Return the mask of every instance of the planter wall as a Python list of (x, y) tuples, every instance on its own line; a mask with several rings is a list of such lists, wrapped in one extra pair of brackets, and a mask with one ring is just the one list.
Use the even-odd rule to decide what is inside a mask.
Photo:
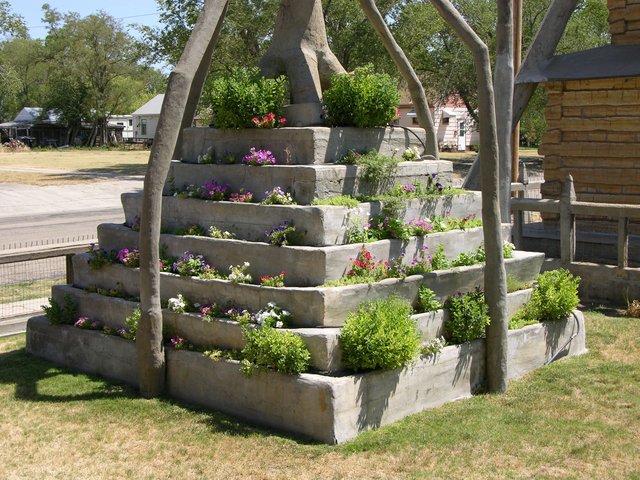
[[(333, 206), (291, 206), (248, 204), (207, 201), (195, 199), (180, 199), (176, 197), (163, 197), (162, 214), (163, 229), (174, 230), (196, 224), (208, 230), (211, 225), (235, 234), (238, 239), (261, 242), (265, 240), (265, 231), (283, 223), (288, 222), (294, 225), (299, 236), (298, 241), (301, 245), (314, 246), (327, 246), (345, 243), (347, 230), (356, 220), (363, 224), (372, 216), (380, 213), (382, 206), (381, 202), (362, 203), (356, 208)], [(439, 197), (432, 200), (412, 200), (408, 202), (403, 214), (403, 220), (408, 221), (418, 218), (431, 218), (435, 216), (450, 216), (460, 218), (470, 215), (481, 216), (481, 198), (476, 193), (451, 197)], [(142, 195), (138, 193), (126, 193), (121, 196), (127, 225), (132, 226), (141, 215)]]
[[(281, 164), (302, 165), (332, 163), (341, 158), (351, 150), (360, 151), (374, 149), (386, 156), (401, 155), (405, 149), (414, 146), (421, 148), (421, 143), (415, 135), (401, 128), (372, 128), (364, 129), (349, 127), (290, 127), (279, 129), (252, 129), (224, 130), (209, 128), (188, 128), (183, 131), (183, 147), (181, 160), (186, 163), (197, 163), (198, 156), (207, 153), (210, 147), (214, 147), (216, 160), (224, 162), (229, 154), (234, 156), (238, 162), (244, 155), (248, 154), (251, 147), (270, 150)], [(411, 128), (421, 139), (425, 138), (424, 130), (419, 128)]]
[[(285, 375), (270, 371), (260, 371), (249, 377), (242, 375), (238, 362), (222, 360), (215, 362), (200, 353), (167, 349), (167, 391), (172, 397), (243, 418), (250, 421), (299, 434), (328, 443), (339, 443), (352, 439), (362, 431), (394, 422), (406, 416), (454, 400), (467, 397), (482, 389), (485, 379), (485, 348), (483, 339), (469, 343), (446, 347), (437, 355), (422, 358), (403, 369), (365, 373), (335, 377), (309, 374)], [(133, 342), (67, 326), (50, 326), (44, 317), (29, 320), (28, 351), (58, 363), (91, 373), (98, 373), (126, 382), (128, 377), (121, 369), (135, 360), (134, 349), (122, 346), (123, 342), (133, 346)], [(576, 312), (565, 321), (534, 325), (509, 333), (509, 376), (513, 378), (539, 367), (558, 349), (566, 356), (584, 354), (584, 320), (580, 312)], [(105, 362), (110, 352), (111, 341), (117, 341), (119, 362)], [(528, 355), (521, 349), (524, 336)], [(573, 333), (577, 336), (563, 349)], [(65, 351), (62, 356), (52, 346)]]
[(444, 186), (450, 186), (452, 170), (450, 161), (428, 161), (406, 162), (400, 163), (393, 177), (378, 183), (361, 180), (364, 169), (353, 165), (285, 166), (271, 166), (217, 165), (205, 164), (195, 165), (174, 161), (171, 166), (164, 192), (165, 195), (171, 195), (173, 187), (183, 191), (189, 185), (202, 186), (206, 181), (215, 178), (218, 183), (229, 185), (232, 191), (244, 190), (252, 192), (254, 201), (262, 201), (266, 197), (265, 193), (277, 186), (290, 193), (298, 204), (310, 204), (315, 200), (341, 195), (361, 196), (378, 194), (397, 184), (409, 184), (415, 182), (427, 183), (427, 177), (437, 174), (439, 182)]
[[(407, 277), (403, 279), (387, 279), (376, 283), (337, 287), (308, 288), (302, 287), (273, 288), (247, 284), (237, 284), (222, 280), (207, 280), (162, 273), (161, 295), (164, 300), (182, 294), (191, 301), (203, 304), (214, 303), (226, 307), (240, 307), (255, 311), (265, 307), (270, 301), (292, 312), (296, 327), (341, 326), (349, 312), (354, 310), (364, 301), (381, 299), (395, 293), (412, 301), (417, 298), (419, 286), (423, 284), (432, 289), (441, 300), (456, 291), (469, 291), (484, 284), (484, 265), (474, 265)], [(107, 266), (95, 271), (88, 266), (89, 255), (84, 254), (73, 257), (74, 285), (82, 289), (92, 285), (111, 290), (119, 284), (128, 295), (139, 296), (139, 270), (116, 265)], [(506, 273), (523, 282), (531, 282), (537, 274), (544, 258), (544, 254), (516, 251), (513, 258), (505, 261)]]
[[(248, 271), (256, 281), (263, 275), (272, 275), (286, 272), (286, 284), (304, 287), (321, 285), (330, 280), (337, 280), (345, 274), (358, 254), (363, 244), (355, 244), (327, 247), (274, 246), (269, 244), (236, 240), (226, 240), (192, 236), (179, 236), (163, 234), (160, 240), (168, 255), (178, 257), (186, 251), (203, 255), (211, 265), (224, 274), (229, 274), (229, 265), (242, 265), (245, 261), (251, 263)], [(366, 244), (366, 248), (377, 260), (386, 261), (404, 254), (403, 263), (408, 265), (426, 246), (431, 254), (437, 252), (439, 245), (443, 245), (448, 258), (453, 258), (461, 253), (473, 250), (483, 242), (482, 227), (470, 229), (436, 233), (406, 241), (398, 240), (383, 240)], [(136, 247), (138, 243), (138, 233), (122, 225), (110, 224), (103, 224), (98, 227), (99, 246), (108, 251)], [(511, 225), (504, 224), (502, 230), (503, 238), (510, 238)]]

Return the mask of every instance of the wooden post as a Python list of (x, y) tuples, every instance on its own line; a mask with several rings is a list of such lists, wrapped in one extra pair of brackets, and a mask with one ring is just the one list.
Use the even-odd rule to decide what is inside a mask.
[(618, 258), (618, 267), (623, 268), (628, 268), (628, 252), (629, 240), (628, 236), (629, 232), (629, 217), (620, 217), (618, 224), (618, 236), (617, 240)]
[(73, 285), (74, 281), (73, 260), (73, 258), (75, 254), (67, 254), (66, 256), (65, 254), (66, 268), (66, 283), (69, 285)]
[(575, 260), (576, 233), (575, 230), (575, 216), (572, 212), (572, 203), (576, 201), (576, 196), (572, 176), (570, 175), (566, 177), (560, 199), (560, 238), (561, 260), (564, 266), (567, 267)]

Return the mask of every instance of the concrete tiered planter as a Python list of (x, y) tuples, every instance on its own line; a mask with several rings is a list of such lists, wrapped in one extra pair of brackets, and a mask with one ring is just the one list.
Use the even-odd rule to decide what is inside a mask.
[[(170, 396), (187, 402), (218, 410), (260, 424), (286, 430), (328, 443), (339, 443), (352, 439), (363, 431), (394, 422), (408, 415), (458, 399), (468, 397), (482, 388), (485, 381), (484, 339), (469, 343), (446, 347), (437, 355), (422, 358), (403, 369), (338, 376), (308, 374), (286, 375), (270, 371), (260, 371), (249, 377), (242, 375), (238, 362), (223, 360), (215, 362), (200, 353), (167, 349), (167, 385)], [(97, 373), (128, 383), (136, 384), (131, 370), (136, 361), (133, 343), (97, 332), (66, 326), (51, 326), (44, 317), (34, 317), (28, 323), (27, 350), (58, 364), (90, 373)], [(509, 378), (515, 378), (543, 365), (554, 357), (586, 353), (583, 316), (575, 311), (572, 317), (558, 322), (546, 322), (509, 332)]]
[[(291, 312), (296, 326), (304, 327), (335, 326), (342, 325), (348, 313), (357, 309), (358, 305), (364, 301), (382, 299), (394, 293), (408, 299), (416, 299), (421, 283), (433, 290), (440, 299), (458, 291), (470, 291), (484, 283), (484, 265), (475, 265), (407, 277), (403, 279), (386, 279), (380, 282), (337, 287), (290, 287), (276, 288), (247, 284), (238, 284), (223, 280), (206, 280), (163, 273), (161, 283), (161, 297), (165, 300), (181, 294), (190, 301), (205, 304), (214, 302), (221, 306), (240, 307), (255, 311), (265, 307), (271, 301)], [(74, 285), (81, 288), (92, 286), (111, 289), (119, 285), (128, 295), (139, 296), (139, 270), (113, 264), (94, 271), (88, 264), (89, 255), (75, 255), (73, 260), (74, 276)], [(514, 257), (505, 261), (507, 274), (523, 282), (531, 282), (539, 271), (544, 258), (544, 254), (528, 252), (514, 252)]]
[(299, 204), (310, 204), (316, 200), (342, 195), (360, 196), (377, 194), (397, 184), (408, 184), (419, 182), (426, 186), (429, 177), (437, 174), (437, 181), (446, 186), (451, 185), (451, 161), (420, 161), (416, 162), (403, 162), (399, 164), (393, 177), (378, 183), (367, 182), (361, 179), (364, 168), (351, 165), (283, 166), (205, 165), (191, 165), (173, 161), (164, 192), (165, 195), (171, 195), (173, 187), (182, 192), (188, 185), (202, 186), (209, 179), (214, 179), (220, 184), (227, 184), (235, 193), (241, 189), (252, 192), (254, 201), (262, 201), (266, 197), (265, 192), (278, 187), (292, 194), (293, 199)]
[(378, 150), (381, 154), (389, 156), (400, 156), (405, 149), (413, 146), (423, 148), (417, 137), (425, 138), (424, 130), (419, 128), (411, 129), (415, 134), (401, 128), (374, 128), (364, 129), (349, 127), (293, 127), (281, 129), (255, 129), (223, 130), (211, 128), (188, 128), (183, 131), (183, 140), (182, 161), (186, 163), (197, 163), (199, 156), (207, 152), (211, 147), (215, 148), (215, 159), (224, 163), (228, 155), (233, 155), (239, 162), (244, 155), (248, 154), (251, 147), (270, 150), (278, 160), (279, 164), (306, 165), (332, 163), (340, 159), (351, 150)]
[[(355, 222), (365, 223), (371, 216), (380, 213), (383, 205), (379, 202), (362, 203), (356, 208), (333, 206), (294, 206), (266, 205), (209, 201), (194, 199), (182, 199), (175, 197), (163, 197), (162, 216), (163, 229), (173, 230), (197, 224), (208, 230), (211, 225), (235, 234), (238, 239), (261, 242), (265, 240), (265, 231), (286, 222), (294, 225), (299, 236), (298, 241), (301, 245), (312, 246), (327, 246), (345, 243), (347, 229)], [(410, 200), (402, 212), (402, 219), (408, 221), (419, 218), (432, 218), (436, 216), (450, 216), (460, 218), (470, 215), (481, 216), (481, 203), (479, 195), (471, 193), (449, 197), (438, 197), (428, 200)], [(121, 196), (127, 225), (132, 226), (141, 216), (142, 194), (136, 193), (126, 193)]]
[[(263, 275), (272, 275), (286, 272), (286, 285), (307, 286), (316, 286), (342, 277), (350, 267), (352, 262), (357, 256), (362, 244), (356, 244), (327, 247), (309, 247), (291, 246), (279, 247), (263, 243), (190, 236), (161, 235), (160, 243), (164, 246), (167, 255), (178, 257), (186, 251), (203, 255), (209, 263), (227, 275), (229, 265), (241, 265), (245, 261), (251, 263), (248, 271), (256, 280)], [(403, 264), (407, 264), (427, 246), (429, 254), (437, 252), (439, 245), (443, 245), (448, 258), (452, 258), (463, 252), (468, 252), (478, 247), (483, 241), (482, 228), (474, 228), (465, 231), (459, 230), (432, 234), (407, 241), (397, 240), (383, 240), (365, 244), (368, 251), (379, 260), (388, 260), (404, 254)], [(122, 225), (104, 224), (98, 227), (99, 246), (108, 251), (138, 246), (138, 233)], [(506, 224), (503, 227), (503, 237), (508, 239), (510, 232), (510, 225)]]

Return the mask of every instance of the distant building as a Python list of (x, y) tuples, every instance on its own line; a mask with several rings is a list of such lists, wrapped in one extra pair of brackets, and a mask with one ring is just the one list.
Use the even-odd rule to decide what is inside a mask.
[(17, 139), (30, 146), (57, 146), (67, 144), (67, 128), (63, 125), (57, 123), (58, 117), (53, 110), (45, 113), (42, 108), (36, 107), (24, 107), (17, 115), (13, 121), (2, 123), (0, 125), (0, 135), (3, 142), (13, 139)]
[[(441, 151), (465, 151), (473, 145), (479, 145), (479, 135), (474, 121), (463, 102), (458, 97), (449, 97), (446, 102), (430, 106), (431, 113), (437, 134), (438, 145)], [(419, 127), (414, 107), (410, 99), (405, 98), (399, 107), (400, 115), (399, 125), (406, 127)]]
[(128, 138), (129, 139), (134, 137), (133, 119), (133, 115), (113, 115), (109, 117), (108, 123), (109, 127), (122, 127), (122, 140), (126, 142)]
[(157, 95), (134, 112), (132, 114), (133, 137), (134, 141), (147, 140), (152, 141), (155, 135), (160, 116), (162, 104), (164, 99), (164, 94)]

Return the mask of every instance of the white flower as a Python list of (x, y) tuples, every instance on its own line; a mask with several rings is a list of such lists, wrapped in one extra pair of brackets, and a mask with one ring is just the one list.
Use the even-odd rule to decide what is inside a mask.
[(283, 322), (281, 321), (277, 321), (275, 325), (276, 328), (282, 328), (283, 326)]

